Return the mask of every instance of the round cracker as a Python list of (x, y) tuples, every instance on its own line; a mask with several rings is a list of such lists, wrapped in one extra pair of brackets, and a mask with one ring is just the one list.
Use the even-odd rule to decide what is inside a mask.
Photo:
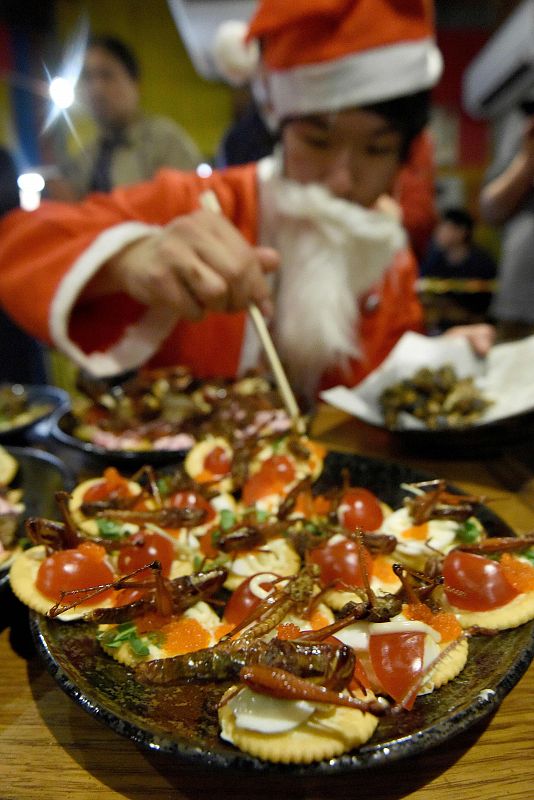
[(0, 487), (5, 487), (9, 485), (15, 476), (18, 470), (18, 463), (14, 457), (2, 446), (0, 444)]
[[(173, 657), (163, 648), (152, 642), (148, 636), (142, 635), (140, 637), (150, 650), (147, 656), (136, 655), (129, 646), (128, 642), (124, 642), (120, 647), (110, 647), (98, 639), (101, 648), (116, 661), (128, 667), (134, 668), (141, 662)], [(199, 601), (180, 616), (196, 619), (211, 636), (211, 647), (216, 643), (215, 633), (220, 624), (220, 619), (210, 606), (203, 601)], [(118, 626), (107, 624), (102, 624), (97, 627), (100, 633)]]
[[(230, 460), (233, 459), (233, 449), (226, 438), (219, 436), (209, 436), (196, 443), (188, 452), (184, 461), (184, 468), (186, 473), (195, 481), (204, 471), (204, 463), (206, 456), (216, 448), (222, 448), (229, 456)], [(231, 474), (223, 477), (219, 480), (210, 481), (210, 485), (217, 488), (220, 492), (230, 492), (233, 488), (233, 479)]]
[(476, 626), (493, 630), (503, 630), (515, 628), (529, 621), (534, 619), (534, 590), (517, 595), (508, 603), (498, 608), (486, 611), (470, 611), (457, 608), (449, 603), (445, 608), (453, 612), (463, 629), (467, 629)]
[[(467, 661), (468, 655), (468, 640), (464, 638), (458, 640), (457, 645), (453, 648), (442, 658), (438, 662), (429, 674), (422, 685), (418, 694), (423, 694), (439, 688), (455, 678), (463, 669)], [(452, 643), (448, 642), (441, 646), (442, 651), (446, 650)]]
[(17, 545), (12, 549), (7, 549), (0, 554), (0, 569), (4, 570), (10, 567), (13, 563), (16, 558), (23, 552), (21, 546)]
[[(56, 603), (37, 589), (36, 581), (40, 565), (46, 557), (46, 548), (42, 545), (38, 545), (23, 552), (16, 558), (11, 567), (9, 577), (12, 590), (19, 600), (33, 610), (45, 616)], [(112, 604), (110, 599), (104, 601), (67, 610), (56, 618), (62, 621), (73, 621), (84, 617), (84, 615), (97, 608), (108, 607)]]
[[(77, 485), (72, 492), (70, 497), (68, 506), (74, 523), (89, 535), (95, 536), (99, 535), (98, 525), (95, 519), (86, 517), (81, 510), (81, 506), (84, 502), (83, 498), (88, 489), (104, 481), (104, 477), (102, 476), (96, 478), (88, 479)], [(140, 484), (128, 479), (128, 485), (131, 491), (135, 494), (140, 494), (142, 491)]]
[(236, 727), (234, 714), (226, 702), (218, 710), (222, 738), (232, 743), (241, 750), (261, 759), (278, 763), (291, 763), (306, 764), (336, 757), (365, 743), (373, 734), (378, 724), (378, 719), (374, 715), (350, 708), (321, 704), (317, 704), (315, 711), (309, 719), (289, 732), (276, 734), (267, 734)]
[(243, 563), (245, 574), (238, 574), (233, 571), (232, 563), (229, 564), (229, 575), (223, 587), (233, 591), (247, 578), (259, 573), (269, 572), (283, 577), (295, 575), (300, 569), (300, 559), (297, 553), (285, 539), (277, 538), (271, 540), (260, 548), (251, 551), (239, 557), (241, 567)]

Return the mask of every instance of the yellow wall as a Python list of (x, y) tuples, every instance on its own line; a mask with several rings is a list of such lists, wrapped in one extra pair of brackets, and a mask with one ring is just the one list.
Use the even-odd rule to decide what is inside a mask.
[(2, 80), (0, 83), (0, 145), (7, 146), (11, 151), (13, 144), (9, 91), (9, 89), (6, 81)]
[[(174, 119), (187, 130), (208, 158), (215, 153), (220, 139), (232, 117), (231, 90), (224, 85), (205, 81), (197, 75), (191, 63), (167, 6), (166, 0), (71, 0), (56, 0), (56, 16), (60, 41), (65, 45), (75, 30), (81, 15), (87, 11), (92, 32), (116, 35), (132, 47), (139, 59), (142, 71), (142, 105), (147, 112), (161, 114)], [(89, 134), (90, 126), (83, 120), (78, 120), (82, 136)]]

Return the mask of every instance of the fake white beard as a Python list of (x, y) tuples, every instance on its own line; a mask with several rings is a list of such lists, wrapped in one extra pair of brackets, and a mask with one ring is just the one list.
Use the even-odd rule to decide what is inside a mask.
[(277, 277), (276, 310), (273, 322), (273, 337), (295, 392), (312, 400), (316, 392), (321, 376), (327, 368), (345, 365), (349, 359), (359, 355), (356, 329), (358, 318), (358, 297), (380, 279), (397, 251), (406, 245), (404, 230), (397, 221), (385, 213), (367, 209), (334, 197), (322, 186), (315, 184), (302, 185), (277, 176), (271, 176), (262, 185), (262, 214), (266, 210), (267, 222), (263, 232), (266, 242), (277, 248), (281, 255), (281, 266)]

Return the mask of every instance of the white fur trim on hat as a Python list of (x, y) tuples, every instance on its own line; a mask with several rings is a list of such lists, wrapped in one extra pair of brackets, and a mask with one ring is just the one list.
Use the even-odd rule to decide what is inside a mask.
[(222, 24), (215, 34), (212, 51), (214, 62), (222, 77), (235, 86), (240, 86), (250, 81), (257, 69), (259, 62), (259, 46), (257, 41), (246, 42), (248, 27), (246, 23), (238, 20), (230, 20)]
[(254, 89), (254, 93), (260, 92), (263, 98), (267, 98), (271, 114), (280, 122), (287, 117), (337, 111), (341, 109), (366, 105), (407, 95), (429, 88), (436, 84), (442, 72), (442, 57), (431, 37), (419, 41), (403, 42), (345, 56), (339, 59), (301, 66), (285, 70), (265, 70)]

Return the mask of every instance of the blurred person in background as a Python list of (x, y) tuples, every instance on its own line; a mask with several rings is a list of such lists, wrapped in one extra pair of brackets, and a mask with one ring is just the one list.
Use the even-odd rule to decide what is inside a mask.
[(469, 212), (461, 208), (449, 208), (442, 213), (426, 257), (420, 264), (420, 278), (418, 286), (424, 309), (427, 331), (433, 333), (440, 333), (455, 325), (477, 323), (490, 321), (488, 311), (495, 288), (496, 264), (492, 256), (473, 241), (475, 221)]
[(480, 207), (482, 216), (489, 224), (502, 226), (501, 252), (498, 275), (498, 288), (490, 310), (497, 324), (499, 338), (503, 340), (515, 339), (534, 333), (534, 100), (528, 98), (519, 107), (508, 114), (499, 131), (495, 159), (488, 172), (487, 181), (480, 194)]
[(98, 127), (98, 137), (83, 150), (60, 165), (64, 180), (48, 183), (49, 196), (63, 200), (79, 199), (94, 191), (108, 192), (116, 186), (131, 184), (151, 178), (161, 167), (171, 167), (187, 170), (195, 168), (202, 159), (196, 144), (181, 126), (166, 117), (146, 114), (140, 108), (140, 67), (134, 53), (120, 40), (112, 36), (92, 36), (89, 41), (79, 84), (85, 104)]
[[(414, 140), (428, 122), (429, 91), (441, 74), (441, 57), (434, 43), (431, 4), (415, 0), (400, 4), (392, 0), (324, 0), (317, 5), (306, 0), (260, 2), (241, 47), (260, 41), (261, 62), (256, 67), (268, 111), (280, 131), (280, 148), (259, 163), (215, 172), (208, 177), (162, 169), (152, 181), (92, 197), (77, 205), (47, 203), (31, 216), (13, 215), (5, 223), (1, 256), (10, 270), (1, 292), (18, 319), (42, 337), (48, 337), (93, 375), (112, 375), (148, 362), (152, 367), (186, 363), (197, 377), (234, 376), (258, 364), (262, 351), (246, 309), (256, 301), (270, 319), (274, 340), (297, 394), (313, 400), (318, 389), (341, 382), (352, 386), (379, 365), (405, 331), (422, 329), (422, 312), (415, 290), (417, 266), (397, 216), (382, 208)], [(460, 330), (481, 353), (491, 346), (490, 328)], [(19, 291), (29, 274), (40, 277), (38, 300)], [(233, 57), (238, 42), (233, 42), (226, 52)]]

